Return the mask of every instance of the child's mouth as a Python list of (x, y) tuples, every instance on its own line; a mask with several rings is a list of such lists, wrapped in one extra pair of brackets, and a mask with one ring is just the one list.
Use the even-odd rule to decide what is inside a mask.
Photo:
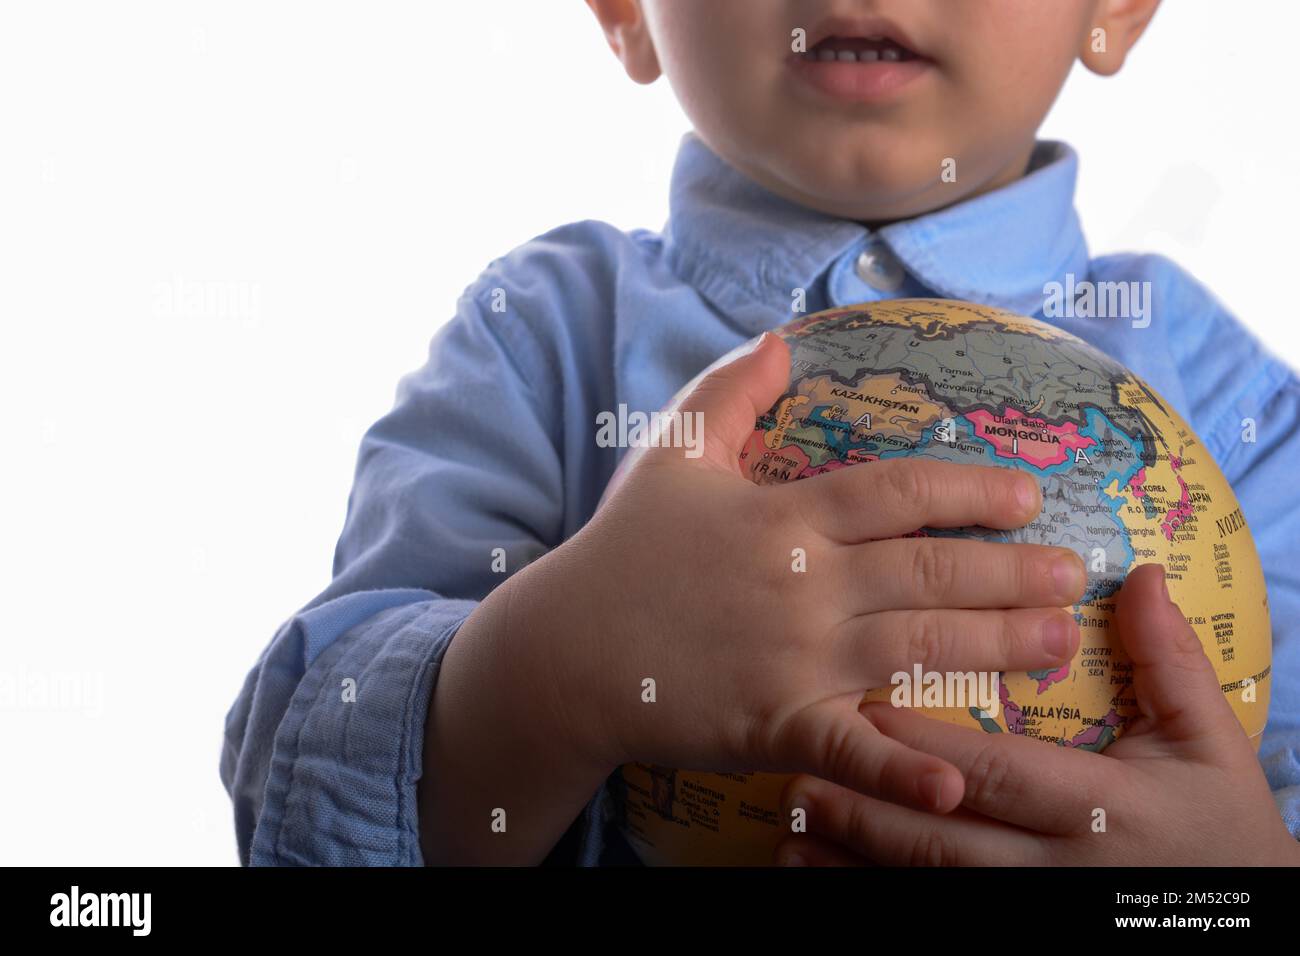
[(821, 41), (810, 50), (802, 54), (801, 59), (810, 62), (836, 62), (849, 63), (900, 62), (916, 59), (918, 55), (888, 37), (846, 37), (832, 36)]
[(804, 85), (834, 99), (860, 104), (883, 104), (934, 65), (932, 60), (905, 45), (897, 36), (900, 31), (890, 30), (891, 36), (878, 28), (851, 32), (842, 30), (825, 35), (804, 52), (795, 54), (787, 61)]

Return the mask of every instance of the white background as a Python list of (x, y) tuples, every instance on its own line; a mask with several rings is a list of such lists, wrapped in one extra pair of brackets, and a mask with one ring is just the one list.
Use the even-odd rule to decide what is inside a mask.
[[(0, 14), (0, 370), (3, 619), (0, 670), (11, 690), (0, 704), (0, 862), (64, 864), (228, 864), (236, 861), (229, 806), (216, 771), (224, 716), (246, 673), (281, 621), (326, 585), (362, 430), (390, 406), (398, 377), (422, 363), (429, 338), (487, 261), (556, 224), (592, 216), (626, 227), (662, 225), (669, 169), (685, 121), (664, 83), (645, 89), (625, 80), (580, 0), (480, 0), (474, 3), (173, 2), (5, 3)], [(1113, 81), (1075, 75), (1043, 131), (1073, 143), (1082, 155), (1079, 207), (1094, 251), (1162, 250), (1190, 269), (1293, 365), (1300, 355), (1291, 301), (1297, 212), (1294, 52), (1300, 6), (1169, 1), (1127, 69)]]

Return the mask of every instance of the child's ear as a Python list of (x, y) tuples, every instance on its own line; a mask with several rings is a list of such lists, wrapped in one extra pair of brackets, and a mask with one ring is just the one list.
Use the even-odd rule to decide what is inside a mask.
[(662, 74), (651, 36), (639, 0), (585, 0), (599, 21), (610, 47), (622, 63), (629, 77), (637, 83), (648, 84), (653, 82)]
[(1091, 71), (1100, 75), (1112, 75), (1120, 70), (1128, 53), (1143, 33), (1159, 5), (1160, 0), (1098, 0), (1093, 21), (1084, 38), (1079, 59)]

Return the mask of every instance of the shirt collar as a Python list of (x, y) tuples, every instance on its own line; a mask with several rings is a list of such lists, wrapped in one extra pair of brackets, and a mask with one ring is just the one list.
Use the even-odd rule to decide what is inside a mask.
[[(758, 331), (788, 319), (795, 289), (810, 289), (830, 270), (836, 277), (870, 245), (882, 242), (929, 295), (980, 302), (1030, 316), (1042, 310), (1045, 285), (1068, 274), (1087, 275), (1088, 251), (1073, 204), (1078, 157), (1066, 143), (1039, 142), (1027, 175), (1007, 186), (935, 212), (870, 231), (859, 223), (814, 212), (773, 194), (727, 165), (691, 133), (684, 137), (671, 180), (669, 223), (665, 231), (667, 258), (675, 273), (748, 331)], [(827, 292), (833, 306), (884, 297), (860, 282), (831, 281)]]

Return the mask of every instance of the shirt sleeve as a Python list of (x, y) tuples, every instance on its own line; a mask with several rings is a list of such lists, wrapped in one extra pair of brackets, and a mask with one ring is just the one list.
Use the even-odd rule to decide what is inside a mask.
[(1254, 384), (1232, 402), (1210, 444), (1236, 493), (1254, 539), (1265, 575), (1273, 635), (1270, 708), (1259, 757), (1286, 825), (1292, 834), (1300, 839), (1300, 508), (1296, 508), (1294, 490), (1300, 467), (1300, 383), (1293, 372), (1276, 360), (1266, 358), (1255, 368)]
[(538, 344), (518, 315), (492, 311), (493, 281), (486, 278), (463, 296), (456, 315), (434, 338), (426, 365), (402, 379), (394, 409), (370, 428), (362, 442), (345, 524), (336, 550), (333, 581), (318, 597), (282, 625), (251, 672), (227, 717), (220, 774), (234, 804), (240, 858), (244, 864), (420, 865), (416, 796), (429, 700), (443, 654), (459, 626), (487, 593), (507, 576), (564, 539), (565, 505), (559, 416), (550, 376), (537, 374)]

